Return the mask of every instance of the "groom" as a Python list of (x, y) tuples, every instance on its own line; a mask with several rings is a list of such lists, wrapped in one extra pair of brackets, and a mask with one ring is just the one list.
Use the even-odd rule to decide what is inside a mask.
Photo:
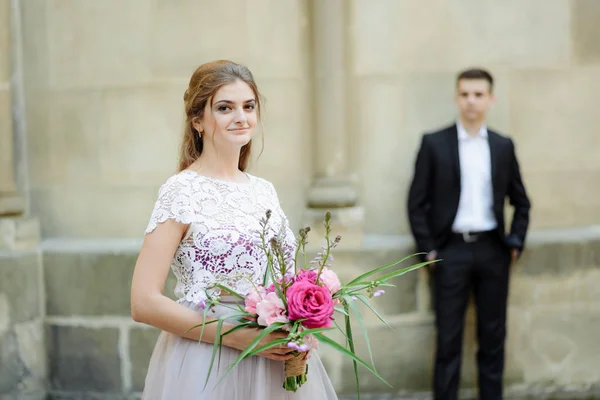
[[(414, 174), (408, 198), (408, 215), (412, 232), (419, 251), (426, 253), (426, 260), (441, 259), (433, 265), (434, 299), (437, 335), (434, 380), (434, 396), (436, 400), (458, 398), (465, 310), (472, 291), (477, 309), (478, 373), (479, 398), (483, 400), (502, 399), (507, 300), (511, 262), (515, 261), (523, 250), (529, 221), (530, 203), (522, 181), (513, 141), (487, 128), (486, 115), (494, 100), (492, 76), (486, 70), (470, 69), (459, 74), (456, 83), (456, 102), (460, 116), (456, 123), (439, 131), (424, 135), (416, 160)], [(507, 197), (515, 210), (510, 231), (505, 233), (504, 205)]]

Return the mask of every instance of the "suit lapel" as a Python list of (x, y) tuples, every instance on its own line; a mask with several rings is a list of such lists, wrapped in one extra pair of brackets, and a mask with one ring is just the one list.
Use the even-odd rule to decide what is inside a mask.
[(458, 126), (454, 125), (449, 129), (447, 137), (449, 141), (449, 145), (448, 147), (451, 153), (453, 172), (455, 178), (460, 188), (461, 177), (460, 170), (460, 164), (458, 142), (458, 132), (457, 127)]
[(500, 150), (500, 144), (498, 140), (498, 136), (492, 131), (488, 130), (488, 139), (490, 150), (491, 174), (492, 186), (495, 187), (496, 176), (498, 169), (498, 163), (500, 156), (499, 152)]

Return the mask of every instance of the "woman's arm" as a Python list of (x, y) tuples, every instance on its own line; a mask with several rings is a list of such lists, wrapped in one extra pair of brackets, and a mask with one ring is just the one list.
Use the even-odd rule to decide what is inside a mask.
[[(134, 270), (131, 291), (131, 313), (134, 320), (182, 337), (198, 341), (200, 334), (200, 328), (189, 330), (192, 326), (200, 325), (203, 321), (203, 315), (177, 303), (164, 295), (164, 287), (173, 257), (188, 226), (170, 219), (160, 224), (151, 232), (146, 235)], [(245, 328), (224, 336), (223, 345), (242, 350), (255, 338), (260, 330)], [(292, 349), (275, 347), (259, 354), (264, 357), (276, 360), (285, 360), (293, 357), (288, 354)], [(216, 336), (216, 323), (205, 325), (202, 342), (214, 343)], [(277, 339), (288, 336), (286, 333), (276, 332), (267, 336), (261, 341), (260, 346)], [(222, 333), (226, 332), (235, 326), (224, 322)], [(207, 321), (213, 320), (207, 317)]]

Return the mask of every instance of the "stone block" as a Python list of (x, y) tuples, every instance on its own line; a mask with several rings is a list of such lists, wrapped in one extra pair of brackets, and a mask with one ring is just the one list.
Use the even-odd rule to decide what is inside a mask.
[(19, 356), (18, 351), (17, 339), (14, 332), (9, 332), (4, 334), (0, 334), (0, 399), (4, 393), (9, 393), (17, 390), (19, 382), (26, 373), (26, 369), (22, 361)]
[(595, 303), (584, 303), (567, 302), (557, 305), (534, 305), (510, 309), (512, 338), (509, 351), (513, 356), (515, 366), (522, 371), (524, 383), (568, 386), (600, 381), (600, 372), (596, 367), (600, 354), (600, 347), (597, 342), (597, 333), (600, 328), (600, 310)]
[(40, 299), (42, 287), (41, 268), (41, 259), (39, 251), (0, 253), (0, 292), (8, 304), (8, 311), (10, 324), (28, 321), (41, 317), (41, 299)]
[(543, 273), (539, 275), (527, 275), (518, 271), (521, 266), (516, 266), (515, 270), (511, 279), (510, 305), (513, 307), (523, 307), (547, 305), (558, 305), (568, 303), (600, 304), (600, 292), (597, 288), (597, 284), (600, 280), (600, 268), (584, 270), (574, 270), (570, 275), (562, 274)]
[(132, 378), (133, 390), (138, 391), (143, 391), (149, 362), (160, 331), (153, 328), (132, 328), (129, 333), (130, 353), (132, 368)]
[(152, 76), (151, 66), (149, 59), (152, 52), (152, 38), (155, 31), (152, 15), (152, 4), (142, 0), (135, 0), (124, 3), (114, 0), (99, 2), (59, 1), (51, 0), (46, 9), (48, 23), (46, 35), (49, 54), (50, 84), (56, 87), (95, 87), (107, 85), (129, 85), (149, 82)]
[[(257, 78), (301, 78), (308, 67), (304, 56), (307, 45), (308, 25), (306, 13), (306, 4), (304, 0), (295, 0), (282, 2), (235, 0), (228, 5), (215, 3), (208, 0), (185, 0), (174, 3), (160, 2), (153, 7), (153, 27), (151, 61), (153, 74), (161, 78), (177, 78), (188, 79), (197, 66), (205, 62), (220, 59), (230, 59), (247, 65)], [(230, 9), (237, 9), (237, 13), (231, 13)]]
[(121, 374), (121, 365), (118, 354), (119, 332), (117, 328), (93, 328), (49, 325), (47, 329), (47, 338), (51, 385), (56, 390), (104, 392), (121, 391), (122, 387)]
[(9, 399), (46, 400), (46, 357), (43, 340), (43, 323), (39, 320), (33, 322), (18, 324), (11, 330), (4, 333), (0, 332), (0, 399)]
[(574, 277), (577, 273), (591, 272), (598, 269), (600, 262), (600, 240), (588, 240), (590, 241), (537, 244), (527, 248), (515, 268), (515, 273), (522, 276), (531, 277), (552, 277), (556, 279), (564, 279), (567, 277)]
[(10, 32), (11, 22), (11, 5), (10, 0), (0, 0), (0, 88), (5, 82), (9, 82), (11, 77), (11, 36)]
[[(245, 6), (247, 25), (246, 39), (245, 43), (248, 49), (244, 59), (260, 85), (266, 79), (306, 79), (306, 75), (311, 66), (310, 64), (311, 58), (306, 56), (309, 51), (310, 43), (308, 43), (310, 23), (308, 13), (309, 7), (306, 0), (292, 0), (281, 2), (270, 0), (246, 0)], [(267, 14), (270, 18), (264, 18)]]
[[(383, 325), (370, 327), (369, 332), (373, 355), (377, 370), (392, 387), (391, 389), (383, 383), (369, 371), (359, 366), (359, 377), (362, 391), (366, 393), (385, 393), (403, 391), (420, 391), (429, 390), (433, 356), (434, 328), (430, 318), (419, 321), (414, 321), (410, 323), (393, 323), (394, 331)], [(354, 372), (351, 360), (346, 357), (342, 369), (343, 380), (339, 392), (343, 394), (355, 392)], [(362, 359), (370, 363), (367, 349), (362, 335), (355, 335), (357, 353)]]
[[(590, 68), (556, 71), (524, 71), (511, 74), (510, 96), (511, 100), (511, 131), (514, 135), (522, 171), (530, 196), (534, 202), (532, 210), (532, 229), (553, 228), (588, 225), (600, 216), (600, 211), (594, 199), (599, 190), (597, 185), (600, 160), (588, 149), (598, 145), (598, 138), (591, 126), (597, 123), (596, 104), (600, 99), (600, 68)], [(544, 154), (538, 152), (540, 143), (544, 143)], [(577, 104), (569, 100), (575, 97), (581, 99)], [(574, 130), (578, 135), (565, 135)], [(531, 102), (530, 98), (537, 98), (536, 102)]]
[(132, 273), (136, 260), (137, 254), (85, 254), (53, 253), (49, 252), (44, 255), (44, 262), (46, 289), (46, 305), (48, 315), (130, 315), (130, 289)]
[[(4, 218), (0, 218), (0, 251), (5, 250), (22, 250), (34, 248), (39, 244), (40, 236), (40, 229), (39, 222), (36, 218), (18, 217), (12, 218), (6, 217)], [(24, 200), (22, 204), (24, 205)]]
[(600, 46), (597, 44), (600, 43), (600, 26), (598, 22), (600, 19), (600, 8), (596, 0), (574, 0), (570, 2), (571, 6), (571, 10), (572, 42), (574, 57), (577, 63), (583, 65), (600, 63)]
[[(73, 315), (82, 316), (119, 315), (126, 316), (130, 315), (130, 292), (132, 276), (138, 253), (134, 251), (118, 252), (113, 252), (109, 250), (92, 252), (54, 252), (50, 250), (44, 253), (44, 263), (46, 290), (46, 302), (47, 314), (53, 316), (66, 316)], [(172, 297), (175, 283), (174, 275), (170, 273), (165, 286), (165, 295)]]
[[(46, 237), (66, 237), (89, 238), (105, 237), (128, 238), (141, 238), (148, 223), (158, 192), (158, 185), (150, 187), (142, 186), (101, 186), (95, 185), (81, 186), (60, 186), (50, 189), (32, 189), (31, 194), (32, 209), (39, 218), (42, 229), (42, 235)], [(90, 204), (94, 204), (94, 212), (90, 213)]]
[[(518, 0), (498, 2), (483, 2), (475, 0), (448, 2), (441, 0), (426, 2), (385, 0), (374, 2), (353, 1), (351, 7), (352, 17), (351, 22), (354, 45), (352, 51), (355, 72), (359, 75), (396, 74), (400, 71), (431, 70), (442, 71), (462, 69), (469, 65), (496, 65), (520, 68), (568, 66), (571, 54), (569, 2), (564, 0), (536, 0), (525, 3)], [(552, 46), (540, 46), (539, 43), (552, 43)], [(541, 9), (544, 13), (544, 18), (539, 18)]]
[(2, 192), (13, 193), (15, 189), (13, 157), (13, 141), (11, 93), (8, 83), (5, 83), (0, 80), (0, 197)]

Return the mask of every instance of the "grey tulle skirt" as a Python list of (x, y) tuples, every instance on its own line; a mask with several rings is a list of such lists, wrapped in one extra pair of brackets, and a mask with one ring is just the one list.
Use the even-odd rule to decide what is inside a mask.
[[(211, 344), (201, 343), (164, 332), (160, 333), (150, 361), (142, 399), (149, 400), (337, 400), (337, 396), (316, 351), (312, 351), (308, 363), (307, 382), (294, 393), (283, 389), (284, 375), (284, 363), (256, 356), (244, 360), (235, 368), (220, 383), (216, 385), (230, 364), (236, 360), (240, 353), (238, 350), (223, 346), (219, 366), (216, 358), (208, 383), (205, 385), (213, 348)], [(218, 316), (233, 312), (228, 307), (218, 306), (213, 316)], [(188, 304), (183, 304), (193, 309), (197, 308)]]

